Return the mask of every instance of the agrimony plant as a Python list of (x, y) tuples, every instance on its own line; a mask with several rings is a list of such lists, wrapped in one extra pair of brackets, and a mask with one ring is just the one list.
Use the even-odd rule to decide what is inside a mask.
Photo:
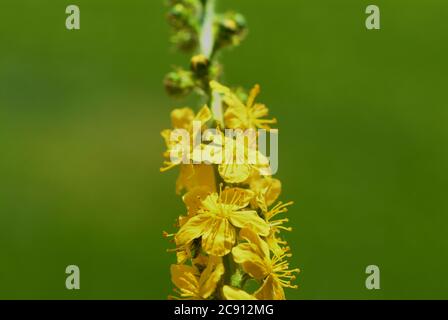
[[(176, 253), (177, 264), (171, 265), (171, 277), (177, 292), (170, 298), (187, 299), (285, 299), (284, 287), (297, 288), (292, 283), (299, 269), (290, 269), (287, 259), (291, 256), (289, 247), (281, 236), (281, 231), (291, 231), (290, 227), (284, 225), (289, 219), (278, 215), (285, 214), (292, 203), (277, 202), (281, 192), (281, 182), (269, 173), (269, 163), (265, 161), (265, 156), (243, 140), (238, 140), (223, 134), (226, 129), (253, 130), (260, 129), (269, 130), (277, 121), (268, 117), (268, 107), (255, 101), (261, 89), (257, 84), (248, 92), (242, 89), (233, 89), (218, 83), (223, 68), (218, 61), (219, 52), (225, 48), (237, 46), (247, 34), (246, 22), (241, 14), (233, 12), (215, 14), (215, 0), (170, 0), (168, 18), (173, 31), (171, 40), (178, 49), (192, 54), (189, 69), (178, 67), (167, 75), (164, 81), (167, 92), (174, 97), (184, 97), (194, 92), (204, 101), (197, 112), (188, 107), (175, 109), (171, 112), (172, 129), (163, 130), (161, 134), (166, 143), (165, 160), (162, 172), (179, 166), (179, 174), (176, 184), (176, 192), (181, 195), (186, 207), (186, 214), (179, 216), (175, 224), (177, 230), (173, 233), (163, 232), (175, 244), (175, 248), (168, 250)], [(177, 141), (172, 133), (180, 129), (188, 133), (192, 143), (207, 130), (215, 129), (217, 134), (209, 141), (199, 141), (199, 153), (212, 144), (242, 150), (244, 155), (255, 154), (257, 161), (253, 163), (229, 161), (200, 163), (195, 160), (195, 150), (182, 153), (182, 162), (173, 160), (172, 154), (176, 152)], [(213, 147), (210, 158), (227, 156)]]

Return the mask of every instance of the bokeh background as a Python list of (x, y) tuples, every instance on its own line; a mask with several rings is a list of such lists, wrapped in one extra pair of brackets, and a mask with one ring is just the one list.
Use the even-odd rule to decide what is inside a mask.
[[(247, 17), (251, 34), (240, 47), (221, 56), (225, 67), (224, 83), (249, 87), (258, 82), (262, 87), (261, 99), (280, 121), (280, 165), (278, 175), (284, 186), (283, 199), (297, 202), (289, 214), (294, 231), (287, 235), (294, 253), (293, 264), (301, 268), (300, 290), (287, 292), (289, 299), (337, 299), (448, 298), (448, 236), (448, 150), (447, 146), (448, 4), (445, 0), (348, 1), (316, 0), (221, 0), (219, 10), (236, 9)], [(165, 299), (172, 290), (168, 270), (175, 257), (165, 251), (171, 245), (161, 236), (185, 210), (174, 190), (176, 172), (159, 173), (164, 146), (159, 131), (169, 126), (169, 111), (174, 107), (196, 104), (195, 100), (174, 101), (165, 95), (161, 80), (173, 65), (188, 65), (188, 57), (173, 51), (168, 41), (169, 29), (164, 19), (166, 8), (160, 0), (58, 0), (2, 0), (0, 7), (0, 298), (17, 299)], [(366, 5), (374, 3), (381, 8), (381, 31), (367, 31), (364, 25)], [(366, 265), (375, 264), (381, 268), (381, 290), (367, 291), (364, 286)], [(81, 8), (81, 31), (65, 30), (65, 7), (73, 3)], [(81, 268), (81, 291), (65, 290), (65, 266), (75, 264)]]

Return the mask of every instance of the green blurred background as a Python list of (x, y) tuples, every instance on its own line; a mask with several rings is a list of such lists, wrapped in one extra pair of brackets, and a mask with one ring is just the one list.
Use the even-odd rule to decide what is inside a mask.
[[(448, 280), (444, 277), (448, 266), (448, 185), (447, 110), (448, 3), (443, 0), (349, 1), (317, 0), (221, 0), (219, 10), (236, 9), (247, 17), (251, 34), (239, 48), (224, 53), (225, 84), (249, 86), (260, 82), (263, 91), (260, 99), (270, 107), (272, 114), (280, 120), (280, 163), (278, 177), (284, 182), (283, 200), (295, 200), (296, 204), (289, 213), (294, 231), (287, 235), (294, 253), (293, 264), (301, 268), (300, 290), (287, 292), (289, 299), (333, 299), (448, 298)], [(161, 81), (172, 65), (188, 65), (188, 57), (175, 52), (170, 46), (163, 0), (84, 0), (68, 1), (2, 0), (0, 7), (0, 298), (87, 299), (165, 299), (172, 290), (168, 270), (175, 257), (165, 251), (170, 245), (162, 236), (162, 230), (169, 230), (176, 216), (186, 211), (174, 190), (176, 171), (159, 174), (164, 146), (159, 131), (169, 126), (169, 110), (187, 103), (166, 97)], [(381, 8), (381, 31), (367, 31), (364, 25), (366, 5), (375, 4)], [(381, 268), (381, 290), (367, 291), (364, 286), (366, 265), (375, 264)], [(65, 30), (65, 7), (73, 3), (81, 8), (81, 31)], [(81, 268), (81, 291), (65, 290), (65, 266), (75, 264)]]

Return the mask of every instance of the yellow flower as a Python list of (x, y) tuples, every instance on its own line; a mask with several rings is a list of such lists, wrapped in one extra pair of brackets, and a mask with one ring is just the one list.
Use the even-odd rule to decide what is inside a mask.
[(284, 223), (289, 222), (289, 218), (276, 219), (275, 221), (274, 219), (278, 214), (287, 212), (289, 208), (286, 208), (294, 203), (292, 201), (287, 203), (278, 202), (275, 206), (268, 211), (264, 212), (264, 216), (265, 220), (270, 226), (270, 230), (269, 234), (266, 238), (266, 241), (271, 251), (277, 256), (281, 256), (285, 251), (286, 242), (276, 236), (283, 230), (288, 231), (292, 231), (292, 228), (283, 226)]
[(207, 299), (213, 294), (225, 270), (220, 257), (215, 257), (209, 256), (207, 267), (200, 273), (198, 269), (195, 267), (187, 265), (171, 265), (171, 279), (178, 289), (181, 298), (186, 299)]
[(248, 181), (250, 189), (256, 193), (256, 198), (255, 196), (251, 204), (255, 207), (260, 207), (263, 211), (267, 211), (267, 207), (273, 204), (277, 200), (281, 193), (282, 186), (281, 181), (270, 176), (261, 176), (258, 174), (254, 174)]
[[(201, 203), (208, 195), (212, 193), (212, 189), (208, 186), (203, 185), (194, 188), (183, 196), (182, 199), (187, 208), (187, 215), (182, 215), (178, 217), (178, 227), (182, 226), (191, 218), (197, 214), (197, 212), (201, 205)], [(176, 251), (177, 263), (180, 264), (185, 263), (188, 259), (192, 259), (193, 248), (192, 247), (192, 243), (185, 245), (169, 251)], [(164, 233), (166, 237), (173, 236), (173, 234)]]
[[(195, 116), (194, 111), (187, 107), (173, 110), (171, 113), (171, 119), (172, 125), (174, 129), (182, 129), (187, 130), (190, 135), (190, 145), (194, 145), (192, 143), (194, 140), (197, 132), (193, 132), (193, 121), (200, 121), (203, 128), (207, 121), (211, 119), (212, 115), (210, 109), (205, 105)], [(170, 157), (172, 151), (177, 145), (177, 141), (171, 141), (171, 135), (174, 130), (166, 129), (161, 132), (162, 137), (164, 138), (167, 149), (163, 154), (166, 159), (164, 162), (164, 166), (159, 170), (162, 172), (166, 171), (176, 166), (178, 163), (171, 162)], [(191, 154), (187, 156), (191, 158)]]
[[(190, 191), (183, 195), (182, 199), (184, 203), (187, 208), (187, 215), (180, 215), (177, 220), (177, 227), (181, 227), (191, 218), (196, 215), (198, 210), (200, 207), (203, 200), (214, 191), (214, 185), (213, 189), (205, 185), (195, 187)], [(188, 259), (192, 259), (194, 254), (197, 252), (197, 248), (194, 248), (193, 243), (190, 243), (185, 245), (178, 247), (174, 249), (169, 249), (168, 252), (176, 252), (177, 264), (184, 264)], [(175, 234), (169, 234), (168, 232), (164, 232), (164, 236), (167, 238), (175, 236)]]
[(269, 130), (270, 128), (269, 124), (275, 124), (277, 119), (264, 119), (268, 114), (268, 108), (263, 104), (255, 103), (255, 99), (260, 92), (260, 86), (256, 85), (253, 87), (245, 104), (228, 88), (215, 81), (211, 81), (210, 84), (211, 88), (216, 92), (223, 94), (223, 101), (228, 106), (224, 114), (224, 120), (227, 127), (233, 129), (240, 129), (259, 128)]
[(257, 234), (267, 236), (270, 230), (269, 225), (253, 210), (244, 210), (248, 205), (253, 194), (250, 190), (235, 188), (228, 188), (218, 194), (214, 193), (210, 194), (202, 203), (195, 216), (189, 219), (180, 229), (175, 237), (176, 245), (181, 246), (187, 244), (197, 238), (202, 237), (202, 248), (207, 254), (217, 256), (223, 256), (229, 253), (234, 245), (236, 240), (236, 228), (249, 228)]
[(243, 290), (225, 285), (223, 288), (223, 296), (224, 296), (226, 300), (257, 300), (254, 296), (248, 293)]
[(257, 299), (264, 300), (281, 300), (285, 299), (283, 287), (296, 288), (297, 286), (291, 284), (291, 281), (295, 279), (294, 273), (300, 272), (296, 269), (289, 270), (289, 263), (283, 258), (292, 256), (285, 251), (280, 255), (271, 257), (268, 244), (250, 229), (242, 229), (240, 233), (241, 237), (249, 242), (239, 244), (232, 249), (232, 254), (236, 263), (240, 264), (245, 272), (254, 278), (263, 281), (261, 287), (253, 294)]
[[(176, 191), (179, 195), (185, 188), (188, 191), (197, 186), (205, 185), (215, 190), (215, 176), (213, 166), (202, 164), (195, 165), (189, 164), (180, 164), (180, 173), (176, 183)], [(203, 127), (207, 121), (211, 119), (211, 112), (207, 106), (204, 106), (195, 116), (194, 112), (189, 108), (174, 109), (171, 114), (171, 120), (174, 129), (182, 129), (187, 130), (190, 134), (191, 144), (197, 133), (193, 131), (193, 121), (200, 121)], [(164, 163), (165, 167), (161, 168), (162, 172), (170, 169), (177, 165), (177, 163), (173, 163), (169, 160), (171, 152), (177, 144), (175, 141), (170, 141), (172, 130), (166, 129), (161, 132), (167, 146), (167, 150), (163, 154), (167, 160)], [(191, 158), (191, 154), (187, 156)]]

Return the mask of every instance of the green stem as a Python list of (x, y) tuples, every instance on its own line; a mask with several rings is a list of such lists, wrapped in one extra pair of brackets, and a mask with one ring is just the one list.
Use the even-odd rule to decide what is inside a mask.
[[(204, 0), (204, 4), (202, 24), (200, 35), (200, 53), (204, 55), (207, 59), (211, 60), (213, 58), (215, 38), (213, 27), (215, 16), (215, 10), (216, 0)], [(223, 127), (223, 117), (221, 96), (218, 94), (214, 94), (210, 89), (208, 83), (206, 83), (205, 86), (207, 88), (208, 104), (210, 106), (214, 119), (219, 126)], [(210, 60), (210, 65), (213, 63)]]
[(233, 273), (234, 264), (233, 263), (231, 254), (230, 253), (223, 257), (223, 262), (225, 270), (224, 279), (224, 284), (226, 285), (230, 285), (231, 283), (231, 277)]
[(244, 274), (243, 278), (240, 284), (240, 288), (243, 289), (244, 289), (244, 288), (246, 284), (247, 280), (249, 280), (249, 278), (248, 274)]
[(203, 18), (200, 37), (200, 52), (209, 59), (212, 56), (214, 44), (214, 39), (213, 24), (215, 12), (215, 0), (206, 0), (204, 5), (204, 9)]

